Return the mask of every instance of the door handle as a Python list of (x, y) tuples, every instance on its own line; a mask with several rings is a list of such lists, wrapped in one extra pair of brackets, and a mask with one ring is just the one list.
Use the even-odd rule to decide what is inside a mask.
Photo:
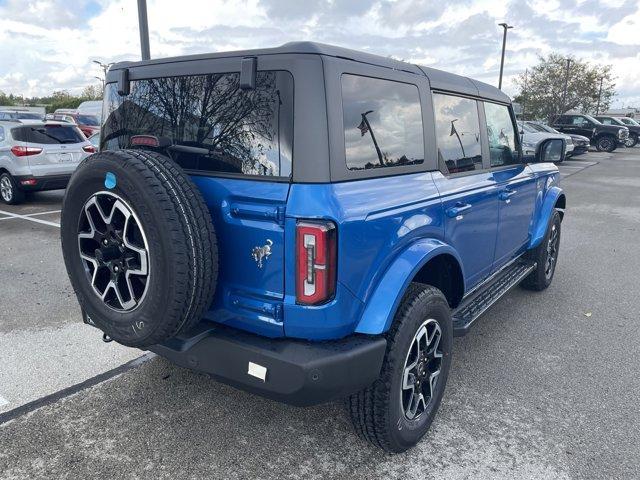
[(504, 190), (499, 193), (499, 199), (502, 200), (507, 200), (512, 196), (518, 192), (515, 190)]
[(459, 202), (453, 207), (448, 208), (445, 212), (448, 217), (452, 218), (456, 217), (466, 211), (470, 210), (473, 206), (470, 204), (466, 204)]

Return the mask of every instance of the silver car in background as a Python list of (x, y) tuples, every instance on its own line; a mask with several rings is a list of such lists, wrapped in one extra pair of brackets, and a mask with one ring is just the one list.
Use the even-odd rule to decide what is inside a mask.
[(86, 138), (76, 125), (59, 122), (22, 123), (21, 121), (0, 121), (0, 201), (11, 205), (24, 201), (25, 192), (61, 189), (65, 188), (73, 172), (83, 159), (97, 150)]
[(546, 132), (542, 132), (534, 128), (526, 122), (518, 121), (518, 127), (522, 134), (522, 149), (525, 156), (535, 155), (536, 149), (540, 142), (547, 139), (561, 139), (565, 141), (565, 158), (572, 154), (574, 147), (573, 142), (571, 137), (565, 134), (559, 133), (555, 134)]

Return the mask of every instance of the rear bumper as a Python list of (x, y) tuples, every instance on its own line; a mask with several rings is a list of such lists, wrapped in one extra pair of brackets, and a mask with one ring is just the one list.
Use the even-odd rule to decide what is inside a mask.
[(64, 175), (55, 175), (40, 177), (30, 176), (26, 175), (22, 176), (16, 176), (15, 179), (20, 189), (24, 191), (34, 191), (53, 190), (66, 188), (71, 177), (71, 174), (66, 174)]
[(312, 342), (289, 339), (272, 339), (255, 335), (230, 328), (207, 323), (202, 325), (188, 338), (175, 338), (162, 345), (154, 345), (150, 350), (183, 367), (207, 373), (218, 380), (244, 390), (282, 402), (299, 406), (311, 406), (347, 396), (366, 387), (378, 378), (386, 349), (386, 339), (382, 337), (353, 336), (338, 341)]

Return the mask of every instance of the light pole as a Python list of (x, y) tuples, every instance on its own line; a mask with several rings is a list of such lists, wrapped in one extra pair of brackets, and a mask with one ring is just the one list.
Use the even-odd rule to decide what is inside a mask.
[(503, 38), (502, 49), (500, 69), (499, 82), (498, 88), (501, 90), (504, 64), (505, 52), (506, 44), (507, 30), (514, 28), (506, 23), (501, 23), (498, 25), (503, 27)]
[(600, 78), (600, 82), (599, 89), (597, 105), (596, 110), (596, 115), (598, 115), (601, 101), (602, 89), (603, 84), (604, 76), (601, 76)]
[(147, 9), (146, 0), (138, 0), (138, 11), (139, 27), (141, 50), (141, 54), (142, 60), (149, 60), (150, 58), (149, 33), (148, 26)]
[(97, 79), (101, 82), (102, 87), (102, 91), (104, 94), (105, 84), (105, 79), (97, 76), (95, 76), (93, 77)]
[(522, 120), (526, 122), (526, 110), (527, 92), (528, 70), (529, 69), (525, 69), (524, 79), (523, 92), (522, 116)]
[(571, 61), (571, 58), (567, 58), (566, 61), (566, 69), (564, 85), (563, 90), (562, 102), (560, 115), (564, 114), (566, 109), (566, 100), (568, 84), (569, 73)]
[[(379, 160), (381, 166), (384, 166), (383, 157), (382, 153), (379, 147), (373, 131), (367, 117), (368, 114), (373, 113), (372, 109), (361, 114), (362, 120), (361, 125), (365, 125), (366, 130), (369, 132), (375, 147)], [(363, 134), (367, 131), (361, 130)]]
[(106, 80), (106, 75), (108, 70), (113, 63), (104, 63), (97, 60), (92, 60), (93, 63), (95, 63), (101, 67), (103, 71), (104, 77)]

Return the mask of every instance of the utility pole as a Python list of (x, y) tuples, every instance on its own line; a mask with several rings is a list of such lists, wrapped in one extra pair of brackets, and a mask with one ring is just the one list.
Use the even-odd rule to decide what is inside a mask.
[(150, 58), (149, 33), (148, 26), (147, 9), (146, 0), (138, 0), (138, 11), (139, 27), (141, 50), (141, 54), (142, 60), (149, 60)]
[(600, 78), (600, 82), (599, 89), (597, 105), (596, 110), (596, 115), (598, 115), (601, 101), (602, 89), (603, 84), (604, 76), (601, 76)]
[(506, 44), (507, 30), (514, 28), (506, 23), (501, 23), (498, 25), (503, 27), (503, 38), (502, 49), (500, 69), (499, 79), (499, 83), (498, 87), (501, 91), (502, 83), (503, 71), (505, 54)]
[(567, 57), (566, 62), (566, 71), (564, 85), (563, 89), (562, 104), (561, 112), (559, 114), (561, 115), (565, 113), (566, 107), (566, 100), (568, 84), (569, 73), (570, 69), (571, 59)]
[(526, 118), (525, 114), (526, 110), (527, 90), (528, 70), (529, 69), (525, 69), (524, 81), (523, 90), (523, 94), (522, 115), (522, 120), (526, 122)]

